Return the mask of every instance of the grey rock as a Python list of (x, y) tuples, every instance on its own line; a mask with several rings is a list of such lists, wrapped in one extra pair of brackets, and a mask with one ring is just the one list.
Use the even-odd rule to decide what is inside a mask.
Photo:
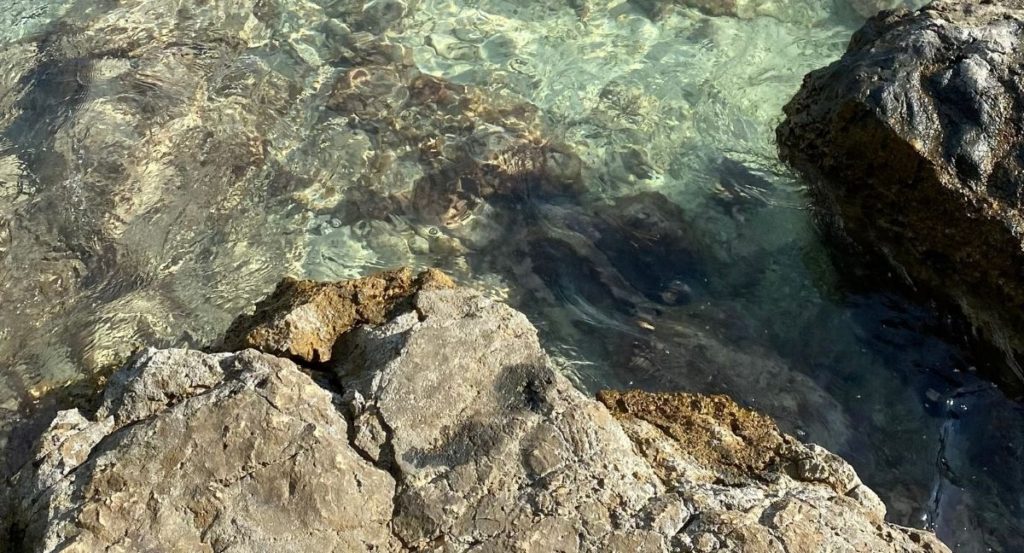
[[(1024, 2), (1017, 0), (994, 2), (939, 0), (916, 12), (886, 12), (871, 20), (855, 35), (842, 59), (807, 76), (799, 93), (785, 108), (787, 118), (777, 130), (781, 157), (809, 178), (815, 196), (841, 235), (886, 259), (917, 287), (961, 309), (989, 340), (1010, 354), (1024, 350), (1024, 186), (1024, 89), (1020, 76), (1024, 67)], [(1006, 379), (1018, 382), (1023, 376), (1018, 369)]]
[(335, 407), (332, 396), (289, 361), (248, 350), (237, 354), (209, 355), (187, 350), (152, 350), (122, 372), (108, 391), (104, 407), (90, 420), (76, 410), (61, 412), (40, 440), (35, 459), (15, 477), (17, 523), (24, 529), (26, 551), (358, 551), (384, 548), (392, 539), (388, 530), (394, 484), (390, 476), (366, 461), (348, 446), (348, 426)]
[(741, 408), (723, 396), (607, 392), (597, 401), (582, 394), (551, 365), (527, 317), (505, 305), (465, 289), (420, 290), (404, 310), (380, 325), (356, 327), (339, 338), (331, 390), (293, 362), (253, 350), (214, 354), (183, 350), (148, 350), (113, 377), (96, 412), (60, 411), (37, 443), (34, 456), (9, 483), (17, 531), (26, 551), (574, 551), (885, 551), (898, 552), (949, 551), (930, 535), (883, 523), (884, 507), (841, 458), (782, 434), (770, 419)]

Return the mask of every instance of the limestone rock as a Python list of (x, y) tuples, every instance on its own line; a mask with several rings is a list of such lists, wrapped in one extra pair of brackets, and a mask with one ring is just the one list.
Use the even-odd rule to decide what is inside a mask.
[[(316, 384), (290, 361), (252, 351), (212, 355), (186, 350), (150, 350), (120, 375), (126, 386), (109, 388), (104, 406), (91, 421), (76, 410), (61, 412), (41, 439), (36, 458), (15, 479), (20, 501), (16, 511), (25, 533), (26, 551), (141, 551), (150, 550), (225, 551), (359, 551), (385, 547), (392, 539), (388, 531), (394, 483), (388, 474), (372, 466), (348, 446), (348, 425), (334, 405), (332, 394)], [(155, 391), (157, 396), (142, 397), (141, 390)], [(193, 375), (204, 374), (201, 384)]]
[(853, 469), (841, 458), (816, 445), (805, 445), (790, 436), (782, 434), (770, 418), (742, 408), (724, 396), (605, 391), (599, 396), (668, 487), (692, 501), (694, 515), (679, 543), (685, 551), (948, 551), (930, 534), (884, 524), (885, 507), (877, 496), (861, 482)]
[(617, 532), (642, 533), (635, 516), (664, 489), (649, 465), (632, 453), (632, 445), (603, 408), (578, 392), (549, 365), (533, 328), (523, 315), (505, 306), (464, 290), (421, 292), (416, 299), (416, 313), (407, 313), (378, 328), (361, 328), (346, 341), (350, 353), (339, 365), (340, 379), (353, 410), (356, 419), (377, 418), (387, 431), (380, 447), (400, 484), (393, 528), (403, 543), (414, 549), (441, 542), (457, 552), (476, 546), (486, 551), (550, 551), (598, 549)]
[(1024, 109), (1024, 87), (1019, 76), (1024, 69), (1024, 1), (989, 2), (939, 0), (916, 12), (886, 12), (871, 20), (855, 35), (842, 59), (807, 76), (799, 93), (785, 108), (787, 118), (777, 130), (781, 157), (809, 178), (815, 197), (841, 234), (887, 260), (918, 288), (959, 307), (994, 344), (1013, 354), (1024, 350)]
[[(586, 397), (553, 367), (525, 315), (471, 290), (414, 283), (409, 273), (386, 273), (366, 296), (384, 322), (360, 320), (333, 345), (331, 362), (319, 366), (334, 373), (329, 385), (289, 360), (250, 350), (213, 354), (184, 350), (148, 350), (112, 378), (95, 413), (61, 411), (36, 443), (35, 458), (20, 470), (7, 490), (14, 501), (14, 537), (25, 551), (445, 551), (628, 552), (797, 551), (948, 552), (931, 535), (883, 523), (884, 507), (841, 458), (782, 434), (770, 419), (741, 408), (724, 397), (616, 392), (604, 392), (599, 401)], [(267, 320), (276, 321), (310, 304), (289, 301), (279, 289), (277, 300), (261, 305)], [(364, 279), (332, 289), (353, 291), (349, 300), (371, 280)], [(404, 290), (382, 299), (384, 290)]]
[(454, 285), (446, 275), (434, 270), (426, 271), (415, 278), (408, 268), (338, 283), (320, 283), (306, 280), (284, 279), (270, 296), (258, 303), (254, 314), (238, 317), (227, 331), (223, 346), (227, 350), (250, 348), (307, 362), (325, 362), (331, 360), (333, 347), (340, 336), (360, 324), (382, 324), (392, 310), (419, 289), (449, 288)]

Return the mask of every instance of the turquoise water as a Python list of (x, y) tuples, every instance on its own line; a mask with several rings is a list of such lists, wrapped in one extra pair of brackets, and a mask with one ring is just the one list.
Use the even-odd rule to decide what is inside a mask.
[(582, 386), (725, 392), (776, 417), (788, 431), (844, 454), (887, 502), (893, 522), (934, 529), (958, 551), (1021, 551), (1024, 410), (977, 374), (979, 363), (942, 317), (900, 296), (883, 278), (839, 269), (817, 235), (803, 184), (776, 161), (773, 129), (804, 74), (840, 56), (862, 18), (844, 1), (740, 1), (738, 15), (713, 17), (681, 5), (654, 21), (628, 2), (559, 0), (499, 1), (90, 0), (62, 1), (17, 0), (0, 19), (0, 283), (0, 408), (20, 410), (51, 388), (114, 365), (142, 345), (205, 345), (285, 274), (322, 279), (346, 278), (400, 265), (434, 265), (527, 311), (559, 364)]

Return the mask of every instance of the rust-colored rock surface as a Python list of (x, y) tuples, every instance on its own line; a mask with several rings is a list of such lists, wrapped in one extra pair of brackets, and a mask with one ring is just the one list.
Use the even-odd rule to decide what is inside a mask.
[(949, 550), (930, 533), (889, 525), (884, 522), (885, 509), (878, 497), (862, 483), (852, 467), (838, 456), (815, 444), (805, 444), (781, 431), (771, 418), (742, 407), (726, 396), (679, 393), (655, 393), (632, 391), (600, 391), (597, 399), (607, 407), (636, 448), (665, 485), (694, 502), (697, 514), (686, 524), (686, 551), (799, 552), (837, 551), (942, 552)]
[(768, 417), (741, 407), (728, 397), (720, 395), (713, 396), (681, 393), (675, 394), (658, 394), (635, 391), (601, 391), (597, 398), (619, 418), (630, 417), (644, 421), (656, 427), (678, 442), (696, 459), (704, 465), (717, 467), (737, 477), (757, 478), (774, 465), (778, 465), (796, 442), (791, 438), (782, 434), (773, 420)]
[(382, 324), (396, 308), (403, 306), (409, 298), (419, 291), (452, 288), (455, 284), (442, 272), (432, 269), (423, 272), (416, 276), (407, 267), (344, 282), (320, 282), (287, 278), (280, 282), (272, 294), (258, 303), (253, 314), (239, 316), (227, 330), (222, 348), (227, 351), (250, 348), (304, 362), (319, 363), (331, 360), (335, 342), (347, 331), (360, 324)]

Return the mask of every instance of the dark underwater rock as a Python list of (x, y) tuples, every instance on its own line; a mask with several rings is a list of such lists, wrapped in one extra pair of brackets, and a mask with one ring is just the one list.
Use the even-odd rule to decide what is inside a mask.
[(881, 11), (895, 8), (901, 3), (900, 0), (848, 0), (848, 4), (860, 15), (864, 17), (871, 17), (877, 14)]
[(809, 178), (816, 200), (843, 236), (884, 258), (918, 288), (959, 307), (987, 338), (1008, 353), (1024, 351), (1024, 79), (1024, 1), (1011, 0), (1002, 2), (938, 1), (916, 12), (886, 12), (871, 20), (855, 35), (842, 59), (807, 76), (799, 93), (785, 108), (787, 118), (777, 130), (781, 158)]
[(704, 278), (704, 245), (682, 209), (661, 193), (642, 192), (605, 201), (582, 197), (579, 202), (526, 202), (521, 209), (507, 209), (491, 214), (500, 224), (501, 232), (478, 244), (473, 259), (478, 271), (498, 273), (516, 283), (514, 304), (527, 310), (541, 306), (552, 307), (567, 296), (611, 317), (626, 317), (631, 327), (639, 320), (646, 321), (663, 307), (683, 305), (691, 301)]
[(676, 5), (695, 8), (708, 15), (715, 16), (739, 16), (740, 12), (737, 0), (631, 0), (632, 4), (652, 19), (659, 19), (665, 16), (669, 9)]
[[(774, 3), (766, 0), (630, 0), (631, 4), (642, 13), (653, 20), (657, 20), (663, 18), (676, 6), (686, 7), (695, 9), (706, 15), (714, 17), (726, 16), (747, 19), (757, 15), (771, 12)], [(892, 9), (900, 4), (903, 0), (847, 0), (850, 7), (860, 15), (864, 17), (870, 17), (884, 10)]]
[[(538, 108), (525, 101), (425, 74), (414, 65), (410, 49), (388, 41), (387, 32), (399, 30), (419, 2), (411, 0), (344, 0), (297, 5), (285, 0), (188, 0), (171, 10), (160, 0), (99, 2), (60, 18), (44, 33), (28, 35), (0, 52), (0, 274), (20, 275), (6, 280), (0, 311), (0, 366), (47, 367), (48, 378), (36, 383), (20, 369), (0, 373), (0, 389), (28, 399), (55, 385), (49, 375), (111, 372), (141, 346), (210, 344), (239, 309), (273, 286), (279, 275), (297, 270), (317, 247), (317, 222), (369, 227), (401, 217), (426, 236), (431, 254), (460, 249), (435, 227), (460, 223), (491, 202), (572, 195), (582, 191), (580, 158), (544, 131)], [(404, 241), (402, 256), (381, 266), (413, 263), (411, 249)], [(385, 234), (370, 230), (373, 241)]]

